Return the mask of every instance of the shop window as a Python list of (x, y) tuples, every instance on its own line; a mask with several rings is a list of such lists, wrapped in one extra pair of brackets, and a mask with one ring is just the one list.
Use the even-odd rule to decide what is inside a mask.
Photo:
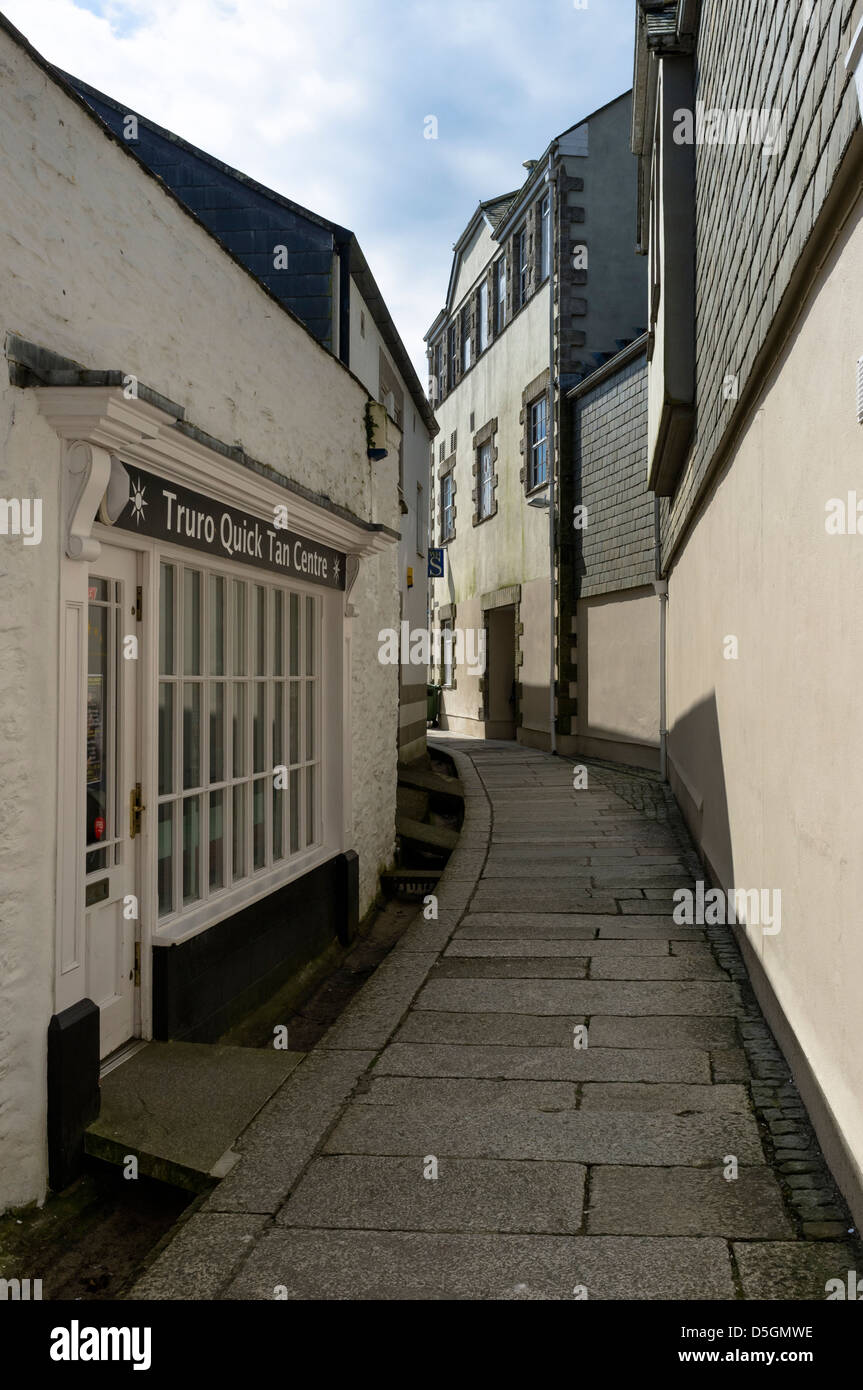
[(162, 920), (282, 864), (321, 841), (320, 658), (321, 598), (192, 566), (163, 562), (160, 568), (158, 718), (158, 909)]

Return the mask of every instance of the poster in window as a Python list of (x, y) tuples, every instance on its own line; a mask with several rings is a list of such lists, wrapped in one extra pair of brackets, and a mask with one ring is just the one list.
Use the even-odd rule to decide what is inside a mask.
[(87, 690), (87, 749), (86, 780), (87, 786), (101, 785), (103, 778), (104, 695), (103, 686), (103, 679), (101, 675), (89, 675)]

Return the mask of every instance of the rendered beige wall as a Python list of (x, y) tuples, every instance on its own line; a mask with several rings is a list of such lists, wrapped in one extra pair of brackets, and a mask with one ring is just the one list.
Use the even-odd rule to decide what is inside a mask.
[[(825, 503), (861, 488), (862, 429), (855, 417), (855, 364), (863, 349), (859, 302), (863, 280), (863, 215), (859, 202), (819, 280), (726, 470), (670, 573), (668, 616), (669, 759), (673, 785), (723, 886), (781, 889), (781, 931), (773, 936), (750, 927), (749, 937), (859, 1168), (863, 1159), (863, 1041), (860, 1012), (863, 995), (863, 857), (860, 850), (860, 804), (863, 785), (863, 535), (827, 535)], [(723, 658), (725, 638), (738, 639), (738, 659)]]
[[(610, 755), (638, 757), (637, 749), (659, 750), (659, 600), (650, 589), (642, 588), (579, 601), (577, 607), (578, 657), (578, 703), (577, 730), (580, 748), (588, 752), (585, 740), (609, 742), (621, 747), (608, 750)], [(656, 756), (645, 759), (651, 766), (656, 762)]]

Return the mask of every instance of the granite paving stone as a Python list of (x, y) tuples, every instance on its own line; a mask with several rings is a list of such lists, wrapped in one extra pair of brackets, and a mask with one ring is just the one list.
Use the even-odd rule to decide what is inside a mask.
[(310, 1167), (299, 1186), (277, 1216), (277, 1225), (412, 1231), (577, 1233), (583, 1224), (584, 1166), (571, 1163), (445, 1159), (436, 1164), (434, 1178), (423, 1176), (430, 1168), (424, 1156), (401, 1158), (338, 1155), (318, 1158)]
[[(824, 1299), (827, 1281), (863, 1268), (863, 1256), (784, 1060), (755, 1004), (732, 934), (674, 922), (674, 891), (702, 873), (669, 789), (653, 775), (590, 760), (590, 788), (573, 790), (570, 761), (511, 743), (462, 739), (441, 734), (465, 793), (465, 817), (457, 848), (437, 887), (437, 919), (418, 912), (392, 950), (316, 1046), (281, 1083), (232, 1145), (239, 1159), (140, 1279), (132, 1297), (320, 1300)], [(724, 1176), (731, 1154), (738, 1163), (736, 1179)]]
[(708, 1170), (683, 1167), (653, 1168), (600, 1165), (593, 1171), (587, 1227), (590, 1234), (711, 1235), (742, 1239), (790, 1239), (795, 1234), (775, 1179), (767, 1167), (740, 1167), (735, 1181), (725, 1180), (722, 1164)]
[(288, 1299), (353, 1300), (535, 1300), (570, 1301), (586, 1290), (589, 1299), (731, 1299), (736, 1295), (726, 1242), (712, 1238), (671, 1239), (376, 1232), (281, 1230), (267, 1231), (223, 1297), (234, 1299), (272, 1299), (274, 1288), (284, 1289)]
[(552, 1045), (535, 1042), (530, 1046), (490, 1044), (463, 1042), (455, 1046), (423, 1039), (422, 1045), (400, 1040), (411, 1033), (405, 1028), (382, 1054), (373, 1075), (501, 1077), (615, 1082), (644, 1081), (700, 1083), (710, 1086), (709, 1057), (703, 1050), (666, 1048), (656, 1052), (638, 1048), (606, 1048), (590, 1045), (586, 1049), (573, 1046), (573, 1023), (561, 1020), (562, 1025), (549, 1035)]

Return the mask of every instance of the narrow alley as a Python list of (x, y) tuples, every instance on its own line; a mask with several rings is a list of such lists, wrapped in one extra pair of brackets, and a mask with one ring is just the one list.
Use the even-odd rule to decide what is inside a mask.
[(586, 762), (588, 785), (575, 787), (574, 764), (516, 744), (441, 737), (465, 786), (466, 816), (459, 844), (440, 883), (436, 921), (419, 914), (390, 956), (239, 1139), (240, 1160), (164, 1249), (131, 1294), (146, 1299), (823, 1299), (829, 1281), (863, 1266), (851, 1220), (831, 1178), (788, 1070), (758, 1010), (729, 927), (675, 925), (672, 891), (693, 886), (702, 873), (671, 796), (656, 777)]

